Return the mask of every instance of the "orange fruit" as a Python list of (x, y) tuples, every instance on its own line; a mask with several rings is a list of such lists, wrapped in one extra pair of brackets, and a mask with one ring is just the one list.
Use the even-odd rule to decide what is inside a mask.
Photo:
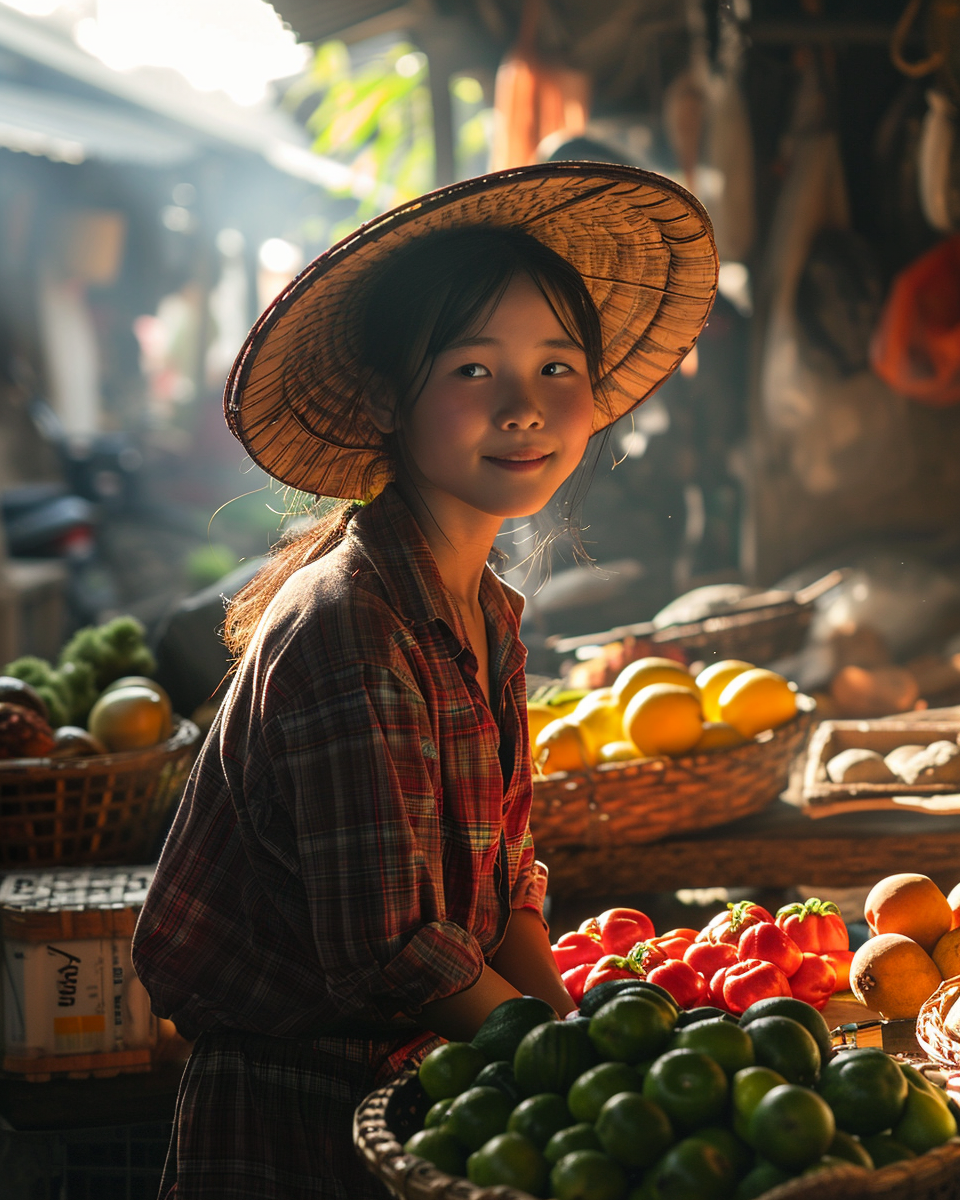
[(157, 681), (145, 676), (123, 676), (113, 681), (104, 688), (101, 695), (123, 688), (131, 686), (144, 687), (155, 692), (159, 696), (165, 707), (168, 717), (172, 719), (172, 704), (169, 694)]
[(112, 752), (117, 752), (155, 746), (170, 736), (171, 724), (168, 699), (166, 703), (154, 689), (137, 685), (131, 685), (104, 692), (91, 709), (88, 719), (88, 731)]
[(874, 934), (896, 933), (909, 937), (929, 953), (953, 924), (953, 915), (950, 903), (933, 881), (925, 875), (913, 873), (899, 873), (884, 878), (874, 885), (867, 897), (864, 908), (865, 919)]
[(943, 979), (948, 979), (960, 974), (960, 928), (954, 928), (943, 935), (937, 942), (933, 949), (931, 956)]
[(731, 725), (718, 721), (708, 721), (703, 724), (700, 738), (693, 748), (694, 753), (710, 752), (732, 748), (743, 744), (747, 741), (742, 734)]
[(600, 748), (599, 757), (599, 762), (611, 762), (632, 761), (643, 757), (640, 751), (630, 740), (620, 740), (607, 743)]
[(537, 738), (541, 731), (550, 723), (560, 718), (563, 714), (557, 713), (551, 706), (540, 703), (527, 703), (527, 718), (528, 722), (530, 746), (534, 747)]
[(561, 718), (550, 723), (541, 731), (535, 742), (533, 758), (542, 773), (547, 775), (560, 772), (582, 771), (588, 769), (592, 764), (590, 755), (579, 729), (565, 718)]
[(675, 661), (660, 657), (647, 657), (629, 664), (621, 671), (613, 685), (613, 691), (622, 710), (625, 710), (630, 700), (643, 688), (652, 684), (666, 683), (685, 688), (699, 697), (699, 690), (695, 680), (683, 666)]
[(953, 915), (952, 925), (954, 928), (960, 926), (960, 884), (956, 884), (947, 896), (948, 903), (950, 904)]
[(690, 751), (700, 738), (702, 731), (702, 718), (699, 699), (695, 693), (686, 688), (669, 683), (654, 683), (639, 690), (628, 702), (623, 717), (623, 731), (645, 756), (678, 755)]
[(796, 695), (785, 678), (774, 672), (758, 667), (735, 675), (727, 684), (717, 699), (720, 720), (735, 727), (746, 738), (751, 738), (762, 731), (780, 726), (795, 715), (797, 707)]
[(738, 675), (748, 670), (754, 669), (754, 664), (739, 660), (722, 660), (707, 667), (697, 675), (696, 682), (701, 694), (701, 699), (704, 715), (707, 721), (714, 722), (720, 721), (718, 700), (721, 693), (727, 684)]
[(592, 764), (599, 761), (601, 749), (605, 744), (623, 739), (622, 710), (611, 688), (600, 688), (591, 692), (579, 702), (567, 720), (578, 728)]
[(923, 1003), (939, 986), (942, 980), (937, 966), (918, 943), (902, 934), (885, 933), (870, 939), (855, 952), (850, 969), (850, 988), (860, 1002), (889, 1019), (902, 1018), (916, 1018)]

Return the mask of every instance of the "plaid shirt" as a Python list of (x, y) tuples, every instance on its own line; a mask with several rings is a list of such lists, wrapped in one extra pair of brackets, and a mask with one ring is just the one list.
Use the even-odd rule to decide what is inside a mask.
[(472, 986), (501, 942), (511, 907), (542, 910), (547, 870), (535, 861), (528, 820), (532, 793), (523, 666), (525, 651), (517, 636), (522, 598), (486, 568), (479, 593), (487, 625), (495, 719), (484, 699), (462, 621), (413, 515), (392, 486), (354, 517), (336, 550), (297, 571), (271, 602), (194, 767), (134, 934), (134, 962), (158, 1015), (170, 1017), (187, 1038), (216, 1025), (283, 1036), (389, 1027), (402, 1037), (423, 1005)]

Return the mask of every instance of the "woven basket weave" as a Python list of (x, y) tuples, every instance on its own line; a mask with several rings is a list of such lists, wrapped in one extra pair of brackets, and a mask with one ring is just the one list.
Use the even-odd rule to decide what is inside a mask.
[(182, 792), (201, 734), (196, 724), (180, 718), (170, 739), (154, 747), (80, 759), (14, 759), (0, 762), (0, 867), (96, 864), (145, 861), (152, 854), (169, 813)]
[(799, 696), (800, 711), (791, 721), (740, 746), (727, 750), (681, 757), (606, 764), (587, 772), (559, 773), (535, 780), (530, 822), (537, 853), (550, 867), (552, 892), (568, 894), (578, 890), (595, 891), (598, 878), (608, 885), (632, 846), (715, 826), (759, 812), (780, 795), (787, 783), (791, 762), (801, 750), (814, 719), (814, 701)]
[[(480, 1188), (463, 1179), (449, 1176), (421, 1158), (403, 1152), (402, 1145), (419, 1127), (430, 1104), (414, 1072), (407, 1072), (366, 1098), (355, 1113), (353, 1141), (370, 1169), (400, 1200), (534, 1200), (527, 1193), (506, 1187)], [(852, 1167), (841, 1167), (791, 1181), (765, 1193), (762, 1200), (960, 1200), (960, 1137), (915, 1159), (863, 1174)]]

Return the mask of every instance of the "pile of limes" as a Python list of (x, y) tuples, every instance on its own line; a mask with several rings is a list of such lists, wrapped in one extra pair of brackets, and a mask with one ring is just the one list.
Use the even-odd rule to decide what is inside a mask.
[(716, 751), (734, 747), (766, 730), (777, 727), (793, 717), (797, 710), (796, 692), (783, 676), (740, 660), (727, 660), (710, 665), (695, 677), (681, 664), (666, 658), (648, 657), (626, 665), (611, 687), (598, 688), (578, 697), (561, 692), (551, 702), (531, 703), (527, 709), (534, 760), (544, 773), (583, 770), (604, 763), (647, 757)]
[[(827, 1025), (814, 1007), (781, 996), (758, 1001), (738, 1019), (707, 1008), (681, 1013), (665, 991), (643, 981), (622, 981), (592, 1014), (539, 1024), (521, 1036), (511, 1059), (490, 1063), (474, 1043), (447, 1042), (424, 1059), (418, 1077), (430, 1103), (422, 1128), (407, 1141), (405, 1150), (481, 1187), (504, 1185), (534, 1196), (568, 1200), (751, 1200), (788, 1179), (840, 1166), (861, 1172), (919, 1155), (957, 1135), (957, 1105), (920, 1073), (874, 1048), (833, 1050)], [(488, 1018), (501, 1027), (509, 1024), (509, 1007), (529, 1000), (507, 1001)]]

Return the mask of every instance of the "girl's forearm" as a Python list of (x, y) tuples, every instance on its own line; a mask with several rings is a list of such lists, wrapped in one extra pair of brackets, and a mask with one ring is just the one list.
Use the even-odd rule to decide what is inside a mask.
[(436, 1034), (449, 1040), (462, 1041), (471, 1040), (492, 1010), (505, 1000), (522, 995), (517, 989), (490, 966), (485, 966), (479, 979), (473, 986), (453, 995), (430, 1003), (424, 1006), (416, 1020)]
[(559, 1016), (563, 1017), (576, 1006), (563, 984), (550, 947), (549, 936), (538, 913), (528, 909), (517, 909), (512, 912), (506, 935), (492, 962), (493, 968), (522, 994), (537, 996), (553, 1006)]

